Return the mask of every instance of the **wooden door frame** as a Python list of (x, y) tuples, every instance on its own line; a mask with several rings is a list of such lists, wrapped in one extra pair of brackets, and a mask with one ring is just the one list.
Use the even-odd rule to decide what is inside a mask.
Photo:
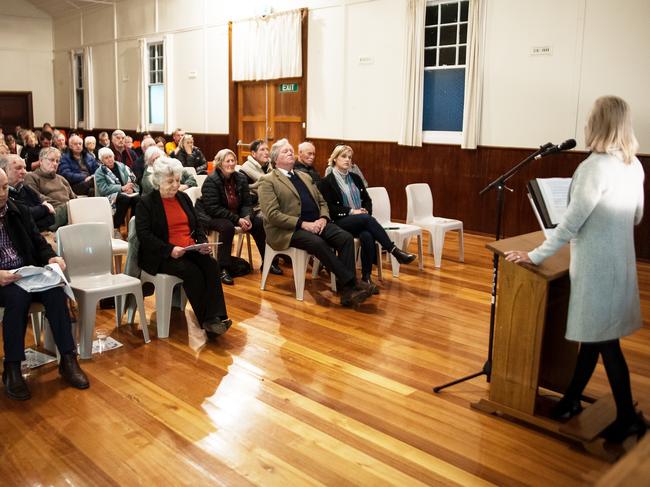
[[(229, 147), (237, 154), (238, 124), (237, 116), (238, 112), (238, 92), (236, 84), (232, 78), (232, 20), (228, 25), (228, 54), (229, 98), (229, 133), (228, 135)], [(301, 8), (301, 21), (302, 75), (302, 89), (305, 89), (302, 104), (302, 110), (305, 120), (303, 121), (305, 124), (304, 133), (306, 137), (307, 125), (307, 66), (308, 58), (307, 54), (308, 42), (308, 8)]]

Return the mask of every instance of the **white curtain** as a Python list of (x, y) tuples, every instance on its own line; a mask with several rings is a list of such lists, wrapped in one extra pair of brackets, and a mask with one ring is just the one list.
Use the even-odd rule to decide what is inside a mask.
[(258, 18), (232, 22), (232, 77), (234, 81), (251, 81), (298, 77), (302, 77), (302, 55), (301, 10), (293, 10)]
[(407, 6), (404, 49), (403, 58), (403, 76), (404, 84), (402, 94), (402, 111), (400, 135), (398, 143), (402, 145), (415, 146), (422, 146), (423, 91), (424, 79), (424, 40), (426, 5), (426, 0), (407, 0)]
[(486, 21), (486, 0), (471, 0), (469, 6), (468, 49), (465, 77), (463, 124), (463, 138), (461, 147), (465, 149), (476, 149), (479, 140), (482, 105), (483, 79), (483, 51)]
[(70, 106), (69, 127), (73, 128), (77, 128), (76, 112), (77, 110), (76, 91), (77, 77), (76, 73), (75, 56), (76, 54), (74, 50), (69, 50), (69, 56), (71, 79)]
[(147, 131), (148, 119), (147, 113), (148, 97), (147, 91), (148, 81), (148, 68), (147, 45), (146, 39), (139, 39), (139, 50), (140, 68), (138, 76), (138, 119), (137, 132), (143, 132)]
[(92, 47), (84, 47), (83, 52), (84, 65), (83, 68), (84, 92), (85, 117), (85, 130), (91, 130), (94, 128), (95, 119), (94, 100), (94, 90), (93, 67), (93, 58)]
[(176, 125), (174, 87), (174, 38), (173, 34), (164, 35), (164, 74), (165, 96), (164, 133), (170, 134), (175, 129)]

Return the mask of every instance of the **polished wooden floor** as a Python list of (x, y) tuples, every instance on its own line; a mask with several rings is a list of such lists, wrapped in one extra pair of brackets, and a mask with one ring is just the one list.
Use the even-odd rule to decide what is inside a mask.
[[(112, 333), (125, 346), (82, 362), (93, 384), (87, 392), (64, 387), (53, 364), (33, 372), (29, 380), (34, 398), (22, 404), (0, 396), (0, 485), (35, 485), (336, 485), (576, 485), (592, 483), (603, 475), (609, 465), (584, 453), (576, 446), (541, 432), (469, 409), (469, 404), (487, 396), (488, 385), (483, 377), (455, 386), (435, 396), (430, 387), (481, 369), (487, 353), (491, 272), (491, 257), (484, 248), (487, 238), (466, 234), (466, 263), (456, 263), (456, 239), (448, 236), (442, 268), (434, 271), (432, 257), (428, 255), (423, 273), (414, 265), (404, 267), (398, 280), (386, 274), (379, 294), (357, 310), (341, 308), (323, 278), (307, 282), (304, 302), (295, 301), (291, 276), (270, 276), (266, 292), (259, 291), (260, 271), (236, 280), (236, 285), (225, 289), (230, 315), (235, 323), (228, 334), (195, 353), (187, 345), (187, 331), (182, 313), (174, 311), (170, 339), (155, 339), (155, 325), (150, 327), (153, 342), (144, 346), (140, 335), (125, 325)], [(646, 327), (623, 343), (632, 376), (633, 390), (641, 408), (650, 411), (650, 328)], [(650, 317), (650, 265), (639, 264), (644, 317)], [(588, 391), (599, 396), (609, 389), (600, 365)], [(112, 313), (102, 310), (97, 322), (111, 325)], [(153, 298), (147, 298), (148, 315), (153, 312)]]

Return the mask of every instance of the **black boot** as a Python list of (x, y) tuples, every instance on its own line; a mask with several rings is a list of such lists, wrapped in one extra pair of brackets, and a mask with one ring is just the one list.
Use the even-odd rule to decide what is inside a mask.
[(400, 249), (395, 245), (390, 252), (396, 259), (400, 264), (408, 264), (414, 261), (417, 255), (406, 252)]
[(579, 414), (583, 410), (580, 399), (574, 399), (564, 396), (553, 408), (550, 414), (551, 418), (560, 421), (565, 421)]
[(62, 354), (59, 366), (59, 373), (66, 382), (77, 389), (85, 389), (89, 387), (89, 380), (78, 364), (77, 358), (75, 353)]
[(21, 371), (21, 366), (20, 362), (4, 362), (4, 368), (2, 378), (7, 396), (16, 400), (26, 400), (32, 398), (26, 382), (22, 376)]
[(646, 432), (647, 428), (643, 414), (639, 412), (638, 414), (627, 420), (622, 420), (618, 419), (608, 426), (601, 434), (609, 443), (622, 443), (628, 436), (635, 436), (640, 440)]
[(378, 286), (374, 283), (369, 275), (368, 276), (364, 275), (363, 277), (362, 275), (362, 282), (366, 283), (372, 290), (372, 294), (374, 295), (378, 295), (380, 291), (379, 290)]
[(234, 280), (230, 274), (226, 269), (221, 269), (220, 279), (222, 283), (222, 284), (229, 285), (234, 285)]
[(372, 295), (372, 289), (365, 283), (351, 282), (342, 288), (340, 301), (342, 306), (349, 307), (354, 307), (360, 304)]

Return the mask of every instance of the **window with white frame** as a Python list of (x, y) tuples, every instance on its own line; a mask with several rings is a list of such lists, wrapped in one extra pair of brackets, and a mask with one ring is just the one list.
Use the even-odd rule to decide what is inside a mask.
[(148, 50), (148, 84), (147, 88), (148, 96), (148, 122), (150, 129), (162, 129), (164, 122), (164, 95), (165, 91), (164, 78), (164, 55), (163, 42), (153, 42), (147, 44)]
[(75, 102), (76, 111), (75, 115), (78, 128), (79, 127), (83, 127), (85, 118), (85, 105), (84, 101), (85, 97), (84, 90), (84, 60), (82, 51), (74, 54), (74, 70)]
[(469, 1), (430, 0), (427, 4), (425, 22), (423, 124), (424, 140), (432, 142), (460, 142), (462, 133), (468, 24)]

